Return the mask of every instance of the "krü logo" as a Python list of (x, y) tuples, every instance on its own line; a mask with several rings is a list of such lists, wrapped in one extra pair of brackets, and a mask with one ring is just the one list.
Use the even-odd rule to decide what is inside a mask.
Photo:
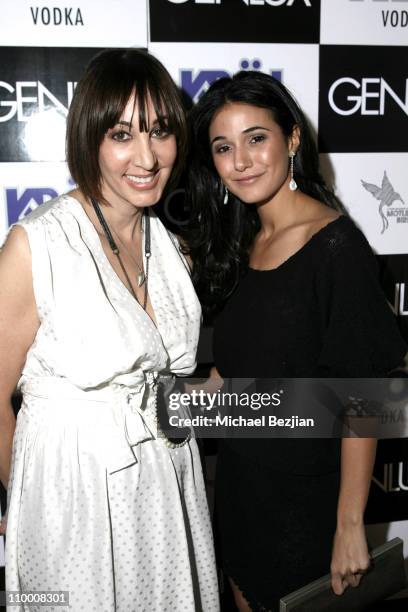
[(8, 220), (9, 226), (22, 219), (40, 205), (53, 198), (57, 197), (58, 193), (53, 188), (27, 188), (19, 195), (18, 190), (14, 188), (9, 188), (5, 190), (7, 207)]
[(361, 115), (384, 115), (386, 110), (386, 104), (393, 100), (408, 117), (408, 78), (405, 82), (405, 99), (400, 98), (397, 92), (389, 85), (385, 79), (380, 77), (374, 78), (362, 78), (361, 81), (348, 77), (342, 77), (333, 82), (328, 93), (328, 98), (330, 106), (335, 113), (345, 116), (354, 114), (360, 112)]
[[(245, 5), (250, 6), (264, 6), (266, 5), (274, 7), (287, 6), (291, 6), (302, 3), (304, 5), (308, 7), (312, 7), (311, 0), (241, 0)], [(193, 3), (199, 5), (220, 5), (227, 0), (167, 0), (173, 4), (183, 4), (187, 2)]]
[(388, 178), (386, 172), (384, 171), (381, 187), (361, 180), (363, 186), (379, 203), (378, 211), (382, 220), (382, 228), (381, 233), (388, 229), (389, 225), (388, 217), (393, 217), (397, 219), (397, 223), (408, 223), (408, 208), (392, 208), (393, 204), (398, 201), (405, 203), (399, 193), (396, 192)]
[(29, 7), (34, 25), (47, 25), (57, 26), (61, 25), (66, 26), (73, 26), (84, 25), (82, 14), (80, 8), (64, 7), (66, 8), (52, 7)]
[[(197, 71), (191, 70), (181, 70), (181, 87), (190, 97), (194, 102), (198, 101), (202, 94), (206, 92), (210, 85), (219, 78), (232, 76), (232, 73), (227, 71), (224, 69), (206, 69)], [(241, 59), (239, 66), (239, 70), (260, 70), (262, 66), (261, 60), (257, 59), (251, 60), (245, 59)], [(282, 80), (282, 69), (276, 69), (274, 70), (270, 70), (270, 74), (279, 80)]]
[[(67, 105), (63, 104), (49, 89), (45, 87), (41, 81), (19, 81), (13, 85), (4, 81), (0, 81), (0, 123), (9, 121), (17, 114), (17, 121), (21, 122), (25, 122), (29, 120), (33, 113), (33, 107), (38, 112), (42, 112), (52, 107), (56, 108), (66, 116), (71, 102), (76, 84), (76, 82), (69, 81), (66, 85), (67, 99)], [(9, 109), (2, 115), (2, 109)]]
[(372, 477), (373, 482), (384, 492), (387, 493), (404, 491), (408, 491), (407, 464), (401, 461), (402, 462), (384, 464), (383, 469), (383, 478)]

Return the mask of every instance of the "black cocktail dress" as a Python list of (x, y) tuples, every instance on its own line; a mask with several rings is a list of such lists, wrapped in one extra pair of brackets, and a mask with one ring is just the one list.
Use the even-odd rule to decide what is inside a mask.
[[(302, 248), (276, 269), (265, 271), (248, 269), (214, 325), (214, 353), (216, 367), (223, 377), (287, 378), (340, 377), (383, 377), (402, 362), (407, 349), (378, 281), (376, 260), (363, 234), (347, 216), (341, 216), (316, 233)], [(329, 572), (333, 537), (336, 526), (336, 509), (339, 489), (341, 439), (226, 439), (221, 441), (217, 466), (216, 487), (216, 530), (221, 563), (226, 574), (232, 577), (254, 610), (277, 610), (280, 597)]]

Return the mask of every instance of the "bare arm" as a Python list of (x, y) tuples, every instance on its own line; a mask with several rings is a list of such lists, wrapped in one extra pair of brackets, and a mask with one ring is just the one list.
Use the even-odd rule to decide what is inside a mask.
[(334, 542), (331, 567), (333, 591), (337, 594), (341, 594), (348, 585), (357, 586), (361, 579), (361, 575), (369, 566), (370, 561), (368, 552), (363, 519), (364, 512), (367, 502), (376, 450), (376, 440), (369, 438), (346, 438), (342, 440), (341, 463), (341, 482), (337, 513), (337, 527)]
[(12, 442), (15, 426), (15, 419), (11, 403), (11, 397), (19, 378), (25, 362), (27, 352), (33, 341), (39, 326), (39, 322), (32, 283), (31, 262), (31, 255), (27, 236), (24, 230), (18, 226), (12, 230), (6, 243), (0, 254), (0, 479), (5, 488), (7, 488), (9, 476)]

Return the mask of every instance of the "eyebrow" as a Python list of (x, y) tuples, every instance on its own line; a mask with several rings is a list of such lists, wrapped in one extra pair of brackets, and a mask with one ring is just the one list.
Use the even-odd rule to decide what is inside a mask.
[[(114, 125), (122, 125), (127, 127), (131, 129), (132, 127), (132, 123), (124, 120), (120, 120)], [(156, 117), (155, 121), (151, 124), (151, 127), (158, 125), (159, 125), (160, 122), (158, 118)], [(163, 116), (161, 119), (162, 122), (166, 122), (168, 121), (168, 117), (167, 116)]]
[[(272, 131), (270, 129), (263, 126), (252, 126), (242, 131), (244, 132), (241, 133), (246, 134), (250, 133), (259, 129), (267, 131)], [(225, 140), (227, 136), (225, 136), (219, 135), (221, 136), (217, 136), (210, 142), (210, 146), (212, 146), (216, 141), (221, 140)]]

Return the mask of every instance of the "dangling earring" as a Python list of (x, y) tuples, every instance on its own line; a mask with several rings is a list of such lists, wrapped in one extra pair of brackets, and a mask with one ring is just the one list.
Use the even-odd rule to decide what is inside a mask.
[(289, 183), (289, 188), (291, 191), (295, 191), (298, 187), (296, 182), (294, 178), (294, 158), (296, 154), (293, 150), (289, 153), (290, 163), (290, 175), (291, 179)]
[(227, 188), (225, 186), (225, 191), (223, 200), (223, 204), (226, 205), (228, 204), (229, 192)]

